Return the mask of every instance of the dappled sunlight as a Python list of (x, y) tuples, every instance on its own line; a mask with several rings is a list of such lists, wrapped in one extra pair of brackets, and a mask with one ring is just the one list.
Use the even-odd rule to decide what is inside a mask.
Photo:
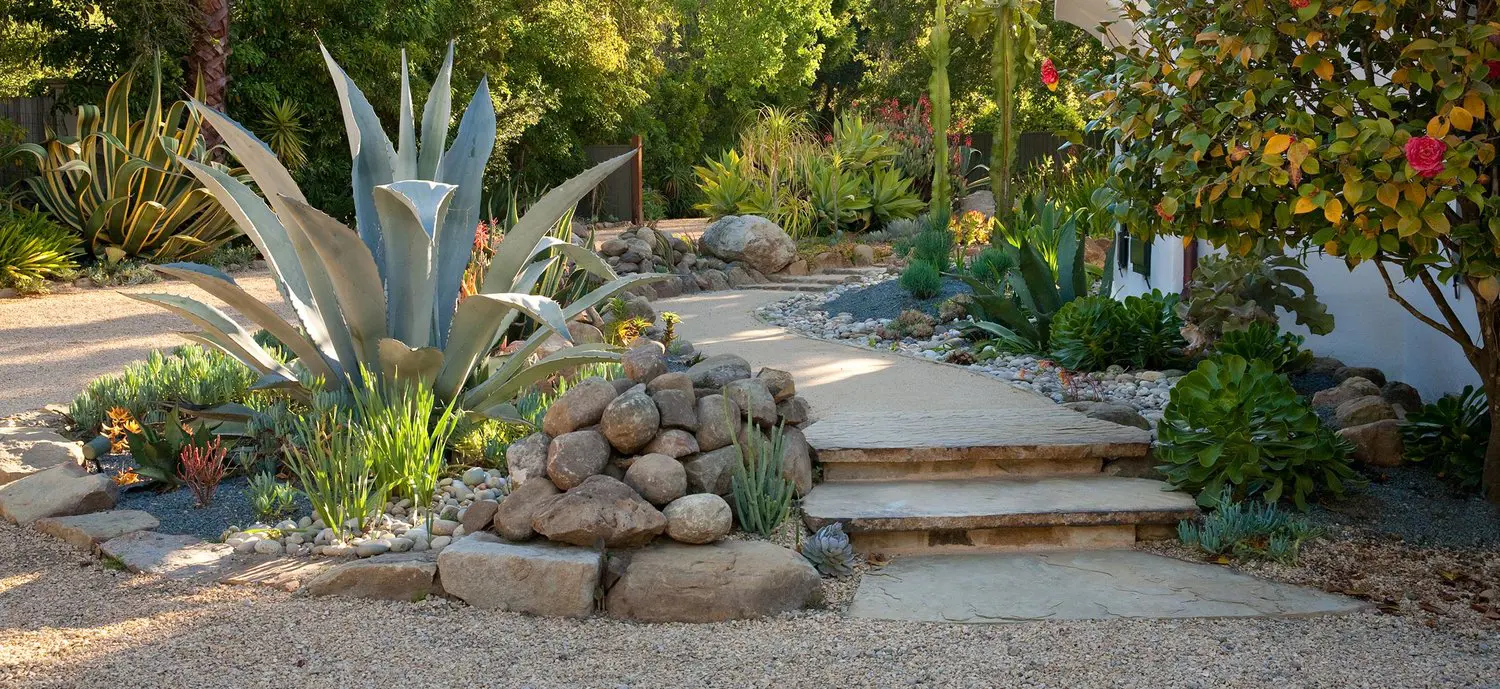
[(0, 578), (0, 594), (7, 593), (20, 587), (25, 586), (37, 581), (41, 575), (37, 572), (16, 575)]
[(800, 368), (797, 374), (798, 386), (803, 389), (834, 384), (861, 376), (878, 375), (893, 365), (892, 361), (859, 357), (842, 361), (821, 363)]

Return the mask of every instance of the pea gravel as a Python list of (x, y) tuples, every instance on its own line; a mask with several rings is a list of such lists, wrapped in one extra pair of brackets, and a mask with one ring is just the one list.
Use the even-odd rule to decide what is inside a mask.
[(394, 688), (399, 687), (1001, 687), (1043, 688), (1312, 687), (1496, 687), (1500, 681), (1500, 640), (1493, 634), (1444, 632), (1380, 613), (1290, 620), (1115, 621), (981, 626), (933, 625), (852, 620), (822, 611), (764, 621), (701, 625), (644, 625), (603, 620), (566, 621), (484, 611), (434, 599), (414, 604), (303, 598), (251, 587), (199, 587), (107, 570), (76, 551), (15, 526), (0, 525), (0, 686), (33, 688), (228, 687)]

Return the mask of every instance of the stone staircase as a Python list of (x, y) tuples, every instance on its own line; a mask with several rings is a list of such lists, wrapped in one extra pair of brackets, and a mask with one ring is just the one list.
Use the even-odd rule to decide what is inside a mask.
[(803, 501), (804, 519), (813, 530), (834, 522), (841, 522), (857, 552), (886, 555), (1128, 548), (1133, 542), (1174, 536), (1177, 522), (1198, 513), (1193, 498), (1159, 481), (1112, 475), (1109, 463), (1146, 457), (1150, 443), (1149, 432), (1089, 418), (1061, 407), (831, 413), (806, 429), (806, 436), (823, 470), (823, 480)]
[(797, 292), (823, 292), (846, 283), (857, 281), (863, 276), (877, 274), (884, 271), (884, 267), (867, 267), (865, 268), (840, 268), (828, 269), (820, 273), (801, 276), (775, 275), (767, 276), (768, 282), (764, 283), (743, 285), (737, 289)]

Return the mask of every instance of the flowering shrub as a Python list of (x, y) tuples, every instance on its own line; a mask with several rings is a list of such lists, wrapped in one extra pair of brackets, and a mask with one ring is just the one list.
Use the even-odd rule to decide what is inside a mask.
[[(932, 121), (932, 103), (926, 94), (922, 94), (916, 101), (908, 105), (895, 98), (881, 102), (869, 109), (871, 117), (890, 132), (891, 140), (899, 150), (894, 165), (906, 176), (914, 178), (914, 187), (924, 199), (931, 199), (931, 179), (934, 162), (934, 135)], [(958, 120), (950, 124), (948, 131), (950, 177), (954, 180), (952, 188), (961, 191), (967, 187), (965, 181), (970, 161), (973, 142), (972, 137), (960, 133), (967, 130), (968, 123)]]
[[(1500, 98), (1494, 83), (1500, 76), (1500, 27), (1493, 4), (1394, 0), (1254, 0), (1232, 3), (1156, 0), (1148, 5), (1125, 3), (1124, 15), (1138, 27), (1136, 46), (1120, 54), (1112, 69), (1084, 77), (1106, 109), (1091, 127), (1106, 133), (1105, 149), (1116, 149), (1108, 185), (1117, 196), (1116, 218), (1141, 235), (1173, 234), (1202, 239), (1243, 254), (1263, 239), (1273, 245), (1316, 246), (1350, 263), (1375, 262), (1390, 295), (1415, 317), (1457, 342), (1492, 394), (1500, 393), (1500, 197), (1493, 193)], [(1460, 319), (1448, 282), (1462, 283), (1477, 295), (1478, 333)], [(1484, 482), (1491, 497), (1500, 501), (1500, 442), (1491, 442)], [(1396, 279), (1419, 281), (1437, 308), (1414, 305), (1394, 289)]]

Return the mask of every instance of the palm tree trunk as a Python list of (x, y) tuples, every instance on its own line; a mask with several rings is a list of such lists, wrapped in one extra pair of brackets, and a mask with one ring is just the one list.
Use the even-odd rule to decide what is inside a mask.
[[(229, 56), (230, 0), (197, 0), (198, 14), (189, 54), (187, 75), (194, 87), (194, 95), (207, 106), (221, 112), (225, 112), (228, 80), (227, 60)], [(207, 145), (211, 148), (219, 144), (220, 139), (210, 126), (205, 125), (204, 132)]]

